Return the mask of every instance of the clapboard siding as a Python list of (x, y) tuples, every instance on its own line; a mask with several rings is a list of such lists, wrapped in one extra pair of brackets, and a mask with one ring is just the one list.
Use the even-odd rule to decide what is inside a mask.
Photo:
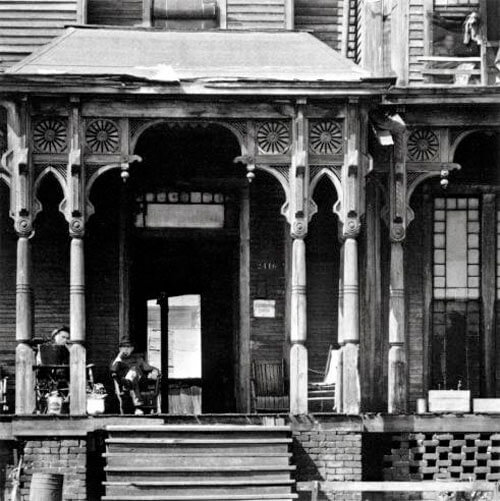
[(342, 8), (343, 0), (295, 0), (295, 7), (294, 20), (296, 29), (311, 30), (315, 36), (333, 48), (339, 50), (341, 41), (342, 17)]
[(143, 4), (142, 0), (88, 0), (87, 15), (88, 24), (132, 26), (141, 24), (143, 20)]
[(78, 23), (78, 0), (15, 0), (9, 1), (1, 0), (0, 5), (0, 70), (5, 68), (19, 61), (41, 46), (49, 42), (55, 37), (60, 35), (66, 25)]
[(281, 29), (285, 28), (285, 0), (227, 0), (227, 10), (226, 12), (228, 29)]

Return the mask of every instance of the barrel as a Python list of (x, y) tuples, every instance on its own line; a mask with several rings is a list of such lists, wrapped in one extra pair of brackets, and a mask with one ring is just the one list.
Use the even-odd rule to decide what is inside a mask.
[(153, 9), (153, 16), (155, 20), (162, 19), (183, 19), (187, 20), (194, 19), (217, 19), (217, 4), (216, 0), (154, 0)]
[(61, 474), (33, 473), (31, 483), (29, 501), (62, 501), (63, 481), (64, 476)]

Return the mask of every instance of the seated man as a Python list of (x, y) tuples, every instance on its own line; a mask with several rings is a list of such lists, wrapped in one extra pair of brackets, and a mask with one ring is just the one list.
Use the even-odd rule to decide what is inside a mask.
[(50, 337), (50, 341), (41, 345), (37, 355), (37, 365), (69, 365), (69, 350), (68, 345), (70, 338), (69, 327), (63, 326), (53, 330)]
[(39, 345), (36, 357), (37, 371), (37, 381), (36, 385), (37, 395), (37, 403), (38, 409), (42, 412), (46, 412), (47, 399), (48, 395), (56, 392), (67, 401), (69, 396), (69, 351), (68, 344), (70, 337), (69, 328), (65, 326), (53, 330), (50, 336), (50, 340), (43, 344)]
[(148, 379), (155, 380), (159, 377), (160, 372), (157, 368), (148, 364), (145, 360), (142, 355), (138, 353), (134, 353), (134, 345), (129, 342), (125, 342), (120, 345), (119, 353), (112, 363), (110, 368), (111, 372), (117, 375), (121, 384), (124, 388), (129, 390), (132, 401), (135, 408), (135, 414), (144, 414), (143, 408), (144, 402), (141, 396), (140, 388)]

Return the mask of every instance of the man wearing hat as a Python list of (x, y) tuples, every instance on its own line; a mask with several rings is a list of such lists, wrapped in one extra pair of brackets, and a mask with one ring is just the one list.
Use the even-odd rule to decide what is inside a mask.
[(148, 379), (155, 380), (159, 377), (160, 372), (157, 368), (151, 365), (144, 359), (142, 355), (138, 353), (134, 353), (135, 346), (129, 342), (124, 342), (120, 344), (119, 353), (112, 363), (110, 368), (111, 372), (117, 374), (123, 387), (129, 390), (132, 401), (135, 408), (135, 414), (144, 414), (142, 407), (144, 404), (140, 391), (141, 384)]

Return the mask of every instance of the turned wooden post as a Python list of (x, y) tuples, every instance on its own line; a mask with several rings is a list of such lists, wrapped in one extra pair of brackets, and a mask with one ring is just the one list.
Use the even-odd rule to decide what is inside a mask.
[(304, 113), (305, 101), (298, 101), (293, 126), (293, 147), (292, 166), (290, 180), (290, 199), (289, 218), (292, 243), (290, 312), (290, 412), (294, 414), (308, 414), (308, 353), (305, 345), (307, 338), (306, 268), (306, 247), (304, 239), (307, 234), (309, 212), (308, 126)]
[(340, 255), (339, 277), (338, 300), (338, 329), (337, 338), (339, 346), (339, 352), (337, 369), (336, 380), (335, 405), (335, 409), (337, 413), (343, 413), (343, 349), (344, 345), (343, 332), (343, 326), (344, 306), (343, 299), (344, 293), (343, 288), (344, 280), (343, 276), (344, 264), (343, 265), (344, 257), (344, 242), (341, 240)]
[(361, 405), (360, 376), (359, 372), (360, 316), (358, 254), (358, 244), (357, 239), (361, 230), (361, 217), (363, 208), (362, 199), (364, 191), (365, 167), (365, 157), (361, 148), (361, 133), (366, 124), (365, 114), (357, 101), (353, 100), (346, 107), (346, 130), (345, 157), (342, 173), (342, 200), (336, 210), (342, 223), (341, 236), (344, 242), (343, 247), (341, 268), (342, 272), (342, 311), (340, 340), (342, 340), (342, 412), (346, 414), (359, 414)]
[(70, 356), (70, 415), (81, 415), (86, 414), (86, 389), (87, 385), (86, 362), (86, 349), (85, 345), (86, 333), (85, 284), (85, 265), (84, 242), (86, 204), (84, 182), (84, 164), (82, 156), (80, 133), (80, 119), (79, 100), (76, 98), (71, 100), (69, 131), (71, 138), (71, 147), (68, 160), (68, 182), (67, 219), (69, 224), (70, 244), (70, 335), (71, 339)]
[(391, 242), (390, 273), (389, 310), (389, 332), (388, 377), (388, 413), (405, 413), (407, 410), (407, 369), (405, 339), (405, 310), (404, 287), (404, 254), (402, 242)]
[(31, 270), (31, 246), (30, 239), (33, 234), (33, 172), (31, 168), (31, 158), (28, 146), (27, 135), (30, 128), (30, 108), (28, 100), (24, 99), (21, 103), (7, 102), (3, 103), (7, 110), (8, 134), (8, 150), (4, 158), (12, 174), (11, 195), (11, 213), (14, 218), (14, 227), (18, 236), (17, 247), (16, 282), (16, 339), (17, 343), (15, 361), (16, 366), (15, 409), (16, 414), (30, 414), (35, 411), (36, 403), (34, 387), (35, 383), (33, 366), (35, 362), (35, 353), (31, 345), (34, 331), (33, 298)]
[(360, 340), (359, 327), (359, 282), (358, 259), (358, 244), (356, 238), (346, 238), (344, 245), (343, 301), (343, 317), (342, 321), (343, 331), (343, 391), (343, 412), (347, 414), (358, 414), (360, 411), (360, 397), (359, 360), (359, 344)]
[(23, 232), (18, 232), (17, 253), (16, 298), (16, 339), (17, 343), (16, 352), (16, 373), (15, 406), (16, 414), (32, 414), (35, 410), (35, 393), (34, 388), (35, 384), (33, 366), (35, 362), (35, 354), (31, 344), (33, 333), (33, 295), (31, 281), (31, 253), (29, 237)]
[(86, 414), (86, 349), (84, 345), (85, 339), (86, 324), (85, 309), (85, 283), (84, 260), (84, 238), (72, 237), (70, 251), (70, 332), (72, 344), (70, 350), (70, 413), (74, 415)]
[(407, 135), (404, 125), (395, 119), (389, 126), (394, 140), (393, 161), (391, 167), (389, 178), (390, 215), (389, 226), (391, 245), (390, 266), (389, 317), (388, 391), (388, 413), (403, 414), (407, 412), (408, 384), (406, 345), (404, 274), (404, 251), (403, 244), (406, 234), (408, 219), (406, 168)]
[(293, 414), (306, 414), (308, 410), (307, 402), (308, 380), (308, 356), (305, 344), (307, 336), (307, 314), (306, 291), (306, 251), (304, 239), (294, 238), (292, 245), (292, 263), (291, 272), (292, 276), (291, 299), (291, 339), (290, 362), (290, 412)]

